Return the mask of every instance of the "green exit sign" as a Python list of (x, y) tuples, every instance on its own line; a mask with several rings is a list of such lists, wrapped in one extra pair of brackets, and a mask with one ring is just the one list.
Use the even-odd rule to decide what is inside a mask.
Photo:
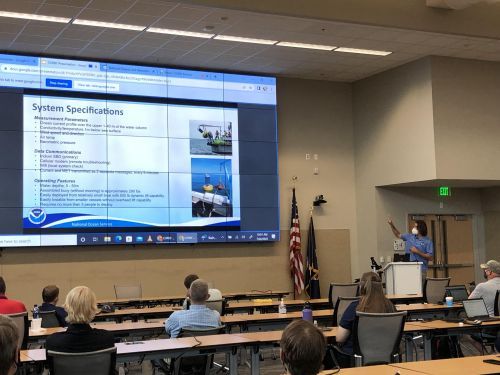
[(451, 196), (451, 189), (449, 187), (443, 186), (441, 187), (439, 187), (439, 196)]

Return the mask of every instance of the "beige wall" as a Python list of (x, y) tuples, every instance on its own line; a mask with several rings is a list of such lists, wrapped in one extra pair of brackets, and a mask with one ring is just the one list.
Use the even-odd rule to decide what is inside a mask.
[[(279, 150), (281, 221), (281, 242), (273, 244), (244, 244), (193, 246), (55, 248), (49, 249), (6, 249), (0, 258), (0, 274), (6, 277), (9, 297), (23, 300), (29, 306), (40, 302), (41, 288), (50, 283), (59, 284), (63, 296), (71, 287), (84, 284), (94, 289), (99, 298), (113, 297), (113, 284), (131, 281), (142, 283), (144, 295), (183, 294), (182, 280), (187, 273), (197, 272), (223, 291), (234, 291), (280, 289), (293, 290), (289, 273), (288, 232), (290, 213), (291, 175), (298, 175), (297, 196), (301, 213), (304, 251), (306, 246), (309, 217), (308, 210), (315, 195), (323, 193), (329, 202), (315, 212), (316, 237), (323, 295), (328, 292), (327, 286), (330, 281), (350, 281), (350, 250), (355, 224), (354, 174), (351, 93), (350, 85), (327, 82), (287, 79), (279, 79), (278, 85)], [(319, 155), (319, 161), (305, 161), (305, 152)], [(321, 173), (315, 177), (312, 171), (316, 165)]]
[(376, 186), (390, 184), (431, 179), (435, 178), (433, 122), (430, 60), (424, 59), (355, 83), (353, 97), (353, 109), (354, 117), (357, 221), (358, 234), (357, 251), (353, 259), (353, 275), (358, 275), (369, 269), (369, 256), (379, 256), (378, 240)]
[(499, 145), (500, 135), (500, 63), (448, 58), (432, 57), (432, 84), (434, 107), (434, 128), (436, 144), (436, 157), (437, 179), (500, 180), (500, 169), (497, 164), (491, 161), (500, 159), (500, 149)]
[(482, 189), (481, 196), (484, 215), (485, 237), (485, 260), (493, 259), (500, 260), (500, 187)]

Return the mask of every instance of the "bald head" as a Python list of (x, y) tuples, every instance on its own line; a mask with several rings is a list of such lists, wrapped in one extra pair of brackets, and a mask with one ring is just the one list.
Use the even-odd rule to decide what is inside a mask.
[(208, 289), (208, 284), (205, 280), (199, 279), (195, 280), (191, 284), (189, 292), (190, 299), (193, 304), (204, 304), (205, 302), (209, 297)]

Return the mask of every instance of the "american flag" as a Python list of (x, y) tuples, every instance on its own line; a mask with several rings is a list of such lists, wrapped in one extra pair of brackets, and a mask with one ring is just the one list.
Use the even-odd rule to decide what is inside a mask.
[(295, 194), (295, 188), (293, 188), (291, 223), (290, 234), (290, 261), (291, 273), (294, 283), (294, 296), (300, 295), (304, 288), (304, 281), (303, 260), (301, 252), (301, 241), (299, 217), (297, 204)]

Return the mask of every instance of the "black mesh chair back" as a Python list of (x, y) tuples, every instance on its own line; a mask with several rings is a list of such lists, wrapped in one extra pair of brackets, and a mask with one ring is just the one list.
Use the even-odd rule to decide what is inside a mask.
[(39, 313), (42, 320), (41, 325), (42, 328), (48, 328), (59, 327), (60, 325), (56, 315), (55, 309), (50, 311), (40, 311)]
[(339, 297), (335, 306), (333, 316), (333, 326), (337, 327), (339, 324), (345, 311), (349, 306), (349, 305), (355, 301), (359, 301), (360, 297)]
[(206, 301), (206, 307), (212, 310), (218, 311), (221, 316), (223, 316), (225, 311), (225, 300), (223, 299), (219, 299), (221, 300)]
[(443, 302), (446, 292), (445, 287), (449, 286), (450, 280), (452, 278), (426, 278), (424, 289), (424, 298), (425, 302), (437, 304), (438, 303)]
[(345, 284), (339, 283), (330, 283), (329, 294), (329, 303), (332, 309), (334, 308), (337, 301), (338, 297), (354, 297), (358, 296), (359, 290), (359, 283), (349, 283)]
[[(182, 357), (174, 362), (174, 375), (208, 375), (210, 372), (210, 368), (213, 361), (213, 353), (205, 355)], [(219, 326), (221, 327), (209, 328), (203, 328), (185, 327), (181, 329), (178, 337), (192, 337), (214, 335), (226, 332), (225, 331), (225, 326)]]
[(116, 299), (138, 299), (142, 298), (142, 288), (140, 284), (130, 284), (128, 285), (114, 285)]
[(353, 330), (354, 358), (356, 367), (366, 365), (385, 364), (397, 362), (399, 358), (399, 349), (404, 327), (405, 319), (407, 312), (386, 313), (374, 313), (356, 312), (357, 316), (354, 323)]
[(58, 352), (47, 350), (47, 358), (51, 375), (111, 375), (115, 373), (116, 359), (116, 347), (113, 347), (105, 349), (91, 352), (73, 353)]
[(497, 290), (496, 292), (494, 306), (494, 314), (495, 316), (499, 316), (500, 314), (500, 309), (499, 305), (500, 301), (499, 294), (500, 296), (500, 290)]
[(27, 349), (27, 345), (29, 336), (29, 327), (28, 312), (21, 312), (23, 313), (8, 314), (4, 314), (9, 317), (13, 320), (17, 327), (19, 336), (18, 347), (21, 349)]

